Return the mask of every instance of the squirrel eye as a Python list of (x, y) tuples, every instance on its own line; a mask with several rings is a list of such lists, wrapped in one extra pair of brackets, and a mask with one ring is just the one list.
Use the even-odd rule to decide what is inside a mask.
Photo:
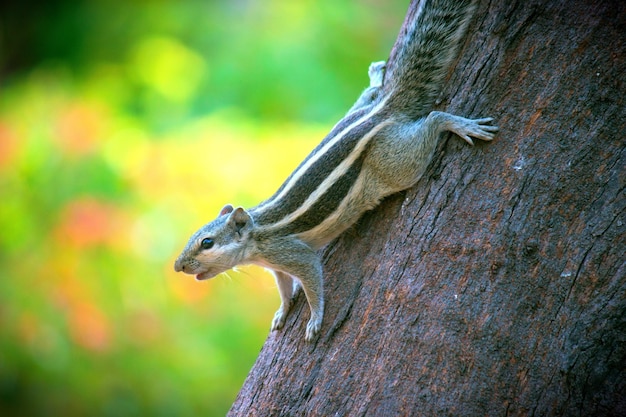
[(214, 242), (213, 239), (209, 238), (205, 238), (200, 242), (202, 243), (200, 245), (201, 249), (206, 250), (210, 249), (214, 246)]

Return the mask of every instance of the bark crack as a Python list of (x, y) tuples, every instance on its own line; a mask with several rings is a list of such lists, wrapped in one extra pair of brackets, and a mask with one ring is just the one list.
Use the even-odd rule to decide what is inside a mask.
[(513, 202), (512, 206), (510, 208), (510, 212), (507, 221), (509, 223), (511, 222), (514, 214), (521, 201), (524, 194), (527, 186), (532, 182), (534, 169), (536, 164), (537, 163), (533, 163), (528, 169), (527, 174), (523, 176), (522, 182), (517, 192), (512, 196)]

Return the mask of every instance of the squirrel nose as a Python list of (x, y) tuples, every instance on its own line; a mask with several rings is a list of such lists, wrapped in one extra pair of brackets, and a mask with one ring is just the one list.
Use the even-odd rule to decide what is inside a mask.
[(177, 272), (185, 271), (184, 270), (185, 266), (181, 259), (177, 259), (175, 262), (174, 266), (174, 270)]

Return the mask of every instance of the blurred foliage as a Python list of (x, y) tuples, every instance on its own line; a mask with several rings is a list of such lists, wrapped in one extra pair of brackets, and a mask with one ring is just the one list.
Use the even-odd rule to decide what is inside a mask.
[(229, 409), (263, 342), (279, 300), (272, 277), (260, 268), (245, 267), (204, 283), (173, 272), (172, 263), (189, 236), (200, 225), (212, 219), (226, 202), (250, 207), (270, 195), (341, 116), (367, 83), (367, 63), (387, 57), (406, 11), (406, 1), (367, 0), (338, 2), (334, 0), (282, 1), (51, 0), (46, 2), (7, 2), (0, 12), (0, 415), (130, 416), (137, 415), (223, 415)]

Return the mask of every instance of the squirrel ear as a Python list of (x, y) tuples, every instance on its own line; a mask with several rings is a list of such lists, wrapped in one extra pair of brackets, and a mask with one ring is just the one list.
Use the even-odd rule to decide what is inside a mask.
[(237, 207), (239, 208), (233, 210), (228, 219), (228, 224), (236, 229), (237, 233), (241, 236), (243, 231), (251, 227), (253, 222), (248, 212), (241, 207)]
[(231, 213), (234, 209), (232, 205), (228, 204), (223, 207), (218, 216), (219, 217), (220, 217), (226, 214)]

